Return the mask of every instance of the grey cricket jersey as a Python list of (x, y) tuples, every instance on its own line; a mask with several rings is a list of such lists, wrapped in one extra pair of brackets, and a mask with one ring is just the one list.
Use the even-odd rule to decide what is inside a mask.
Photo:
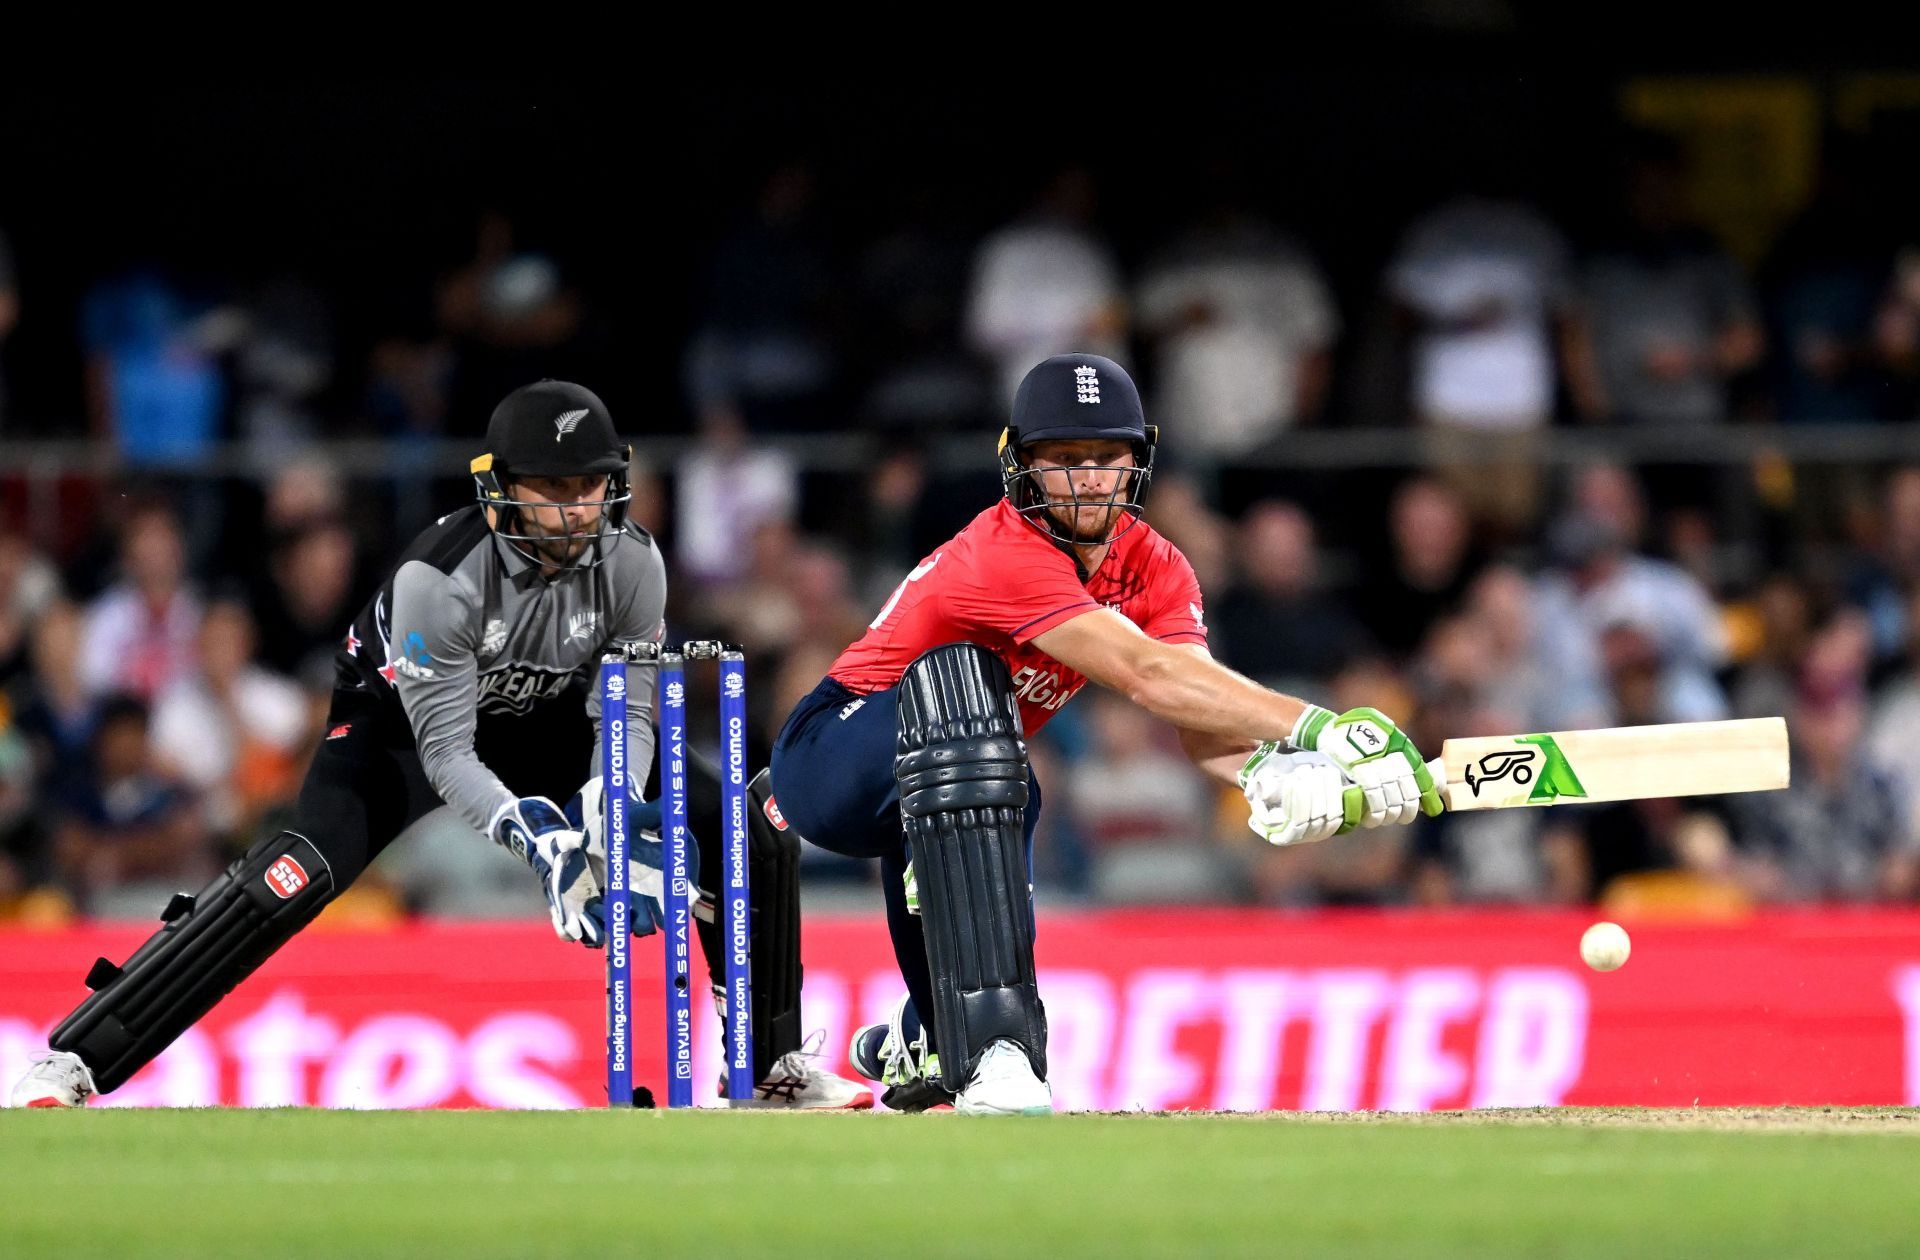
[[(513, 794), (475, 752), (479, 724), (535, 727), (528, 719), (545, 706), (583, 704), (599, 736), (598, 662), (615, 645), (657, 642), (662, 632), (667, 579), (659, 551), (648, 533), (629, 523), (619, 537), (602, 542), (603, 560), (593, 567), (567, 569), (549, 579), (517, 549), (493, 536), (478, 505), (444, 516), (412, 542), (388, 581), (356, 619), (336, 660), (337, 686), (371, 693), (402, 710), (430, 783), (443, 801), (483, 834)], [(653, 667), (635, 664), (629, 702), (630, 765), (649, 766), (653, 754)], [(595, 767), (581, 766), (583, 783)]]

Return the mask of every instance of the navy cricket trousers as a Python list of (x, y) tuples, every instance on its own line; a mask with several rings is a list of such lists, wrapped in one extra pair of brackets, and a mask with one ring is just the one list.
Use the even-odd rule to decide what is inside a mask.
[[(933, 988), (920, 918), (907, 911), (904, 878), (909, 861), (893, 767), (897, 748), (896, 698), (892, 688), (859, 697), (831, 678), (825, 678), (790, 714), (771, 751), (771, 783), (781, 814), (809, 842), (844, 856), (879, 859), (890, 934), (896, 958), (917, 1013), (934, 1011)], [(1030, 882), (1033, 834), (1041, 806), (1040, 788), (1029, 770), (1030, 799), (1025, 814), (1025, 847)]]

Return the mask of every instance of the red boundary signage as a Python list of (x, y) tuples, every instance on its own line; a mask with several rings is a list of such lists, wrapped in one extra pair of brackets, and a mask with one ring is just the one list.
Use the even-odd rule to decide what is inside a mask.
[[(1071, 1109), (1420, 1109), (1561, 1104), (1620, 1105), (1920, 1104), (1920, 913), (1832, 911), (1766, 914), (1730, 925), (1632, 924), (1633, 958), (1620, 972), (1595, 975), (1578, 963), (1577, 942), (1590, 916), (1556, 912), (1285, 915), (1262, 911), (1043, 913), (1039, 952), (1056, 1104)], [(604, 979), (599, 957), (552, 939), (541, 921), (506, 924), (424, 923), (371, 932), (323, 923), (273, 960), (160, 1059), (107, 1101), (125, 1105), (238, 1105), (572, 1107), (604, 1102)], [(146, 936), (146, 926), (99, 925), (49, 932), (0, 930), (0, 1084), (9, 1084), (44, 1045), (46, 1032), (84, 993), (80, 981), (96, 954), (120, 961)], [(901, 991), (879, 914), (870, 918), (816, 917), (806, 926), (806, 1028), (823, 1030), (825, 1062), (842, 1070), (851, 1029), (884, 1016)], [(657, 937), (635, 941), (636, 1080), (658, 1086), (664, 1057)], [(696, 1100), (713, 1100), (722, 1059), (713, 1009), (696, 1003)]]

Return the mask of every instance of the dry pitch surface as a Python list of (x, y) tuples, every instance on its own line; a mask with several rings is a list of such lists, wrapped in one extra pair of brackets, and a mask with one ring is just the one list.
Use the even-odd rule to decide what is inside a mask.
[(1292, 1113), (1285, 1118), (1295, 1121), (1346, 1124), (1441, 1125), (1542, 1125), (1601, 1128), (1809, 1133), (1893, 1133), (1920, 1136), (1920, 1108), (1897, 1107), (1655, 1108), (1562, 1108), (1538, 1107), (1415, 1114), (1366, 1112), (1354, 1113)]
[(723, 1257), (1156, 1256), (1500, 1257), (1505, 1256), (1908, 1256), (1920, 1254), (1915, 1193), (1920, 1111), (1889, 1108), (1541, 1109), (1426, 1115), (1076, 1115), (1029, 1119), (730, 1113), (350, 1113), (310, 1111), (0, 1112), (0, 1257), (248, 1256), (565, 1257), (630, 1255)]

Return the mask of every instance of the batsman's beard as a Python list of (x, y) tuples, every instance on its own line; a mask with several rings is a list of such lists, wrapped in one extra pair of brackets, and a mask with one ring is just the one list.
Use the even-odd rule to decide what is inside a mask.
[(1089, 502), (1073, 499), (1049, 499), (1046, 513), (1058, 529), (1078, 544), (1095, 545), (1108, 541), (1123, 511), (1122, 507), (1110, 498), (1104, 497)]

